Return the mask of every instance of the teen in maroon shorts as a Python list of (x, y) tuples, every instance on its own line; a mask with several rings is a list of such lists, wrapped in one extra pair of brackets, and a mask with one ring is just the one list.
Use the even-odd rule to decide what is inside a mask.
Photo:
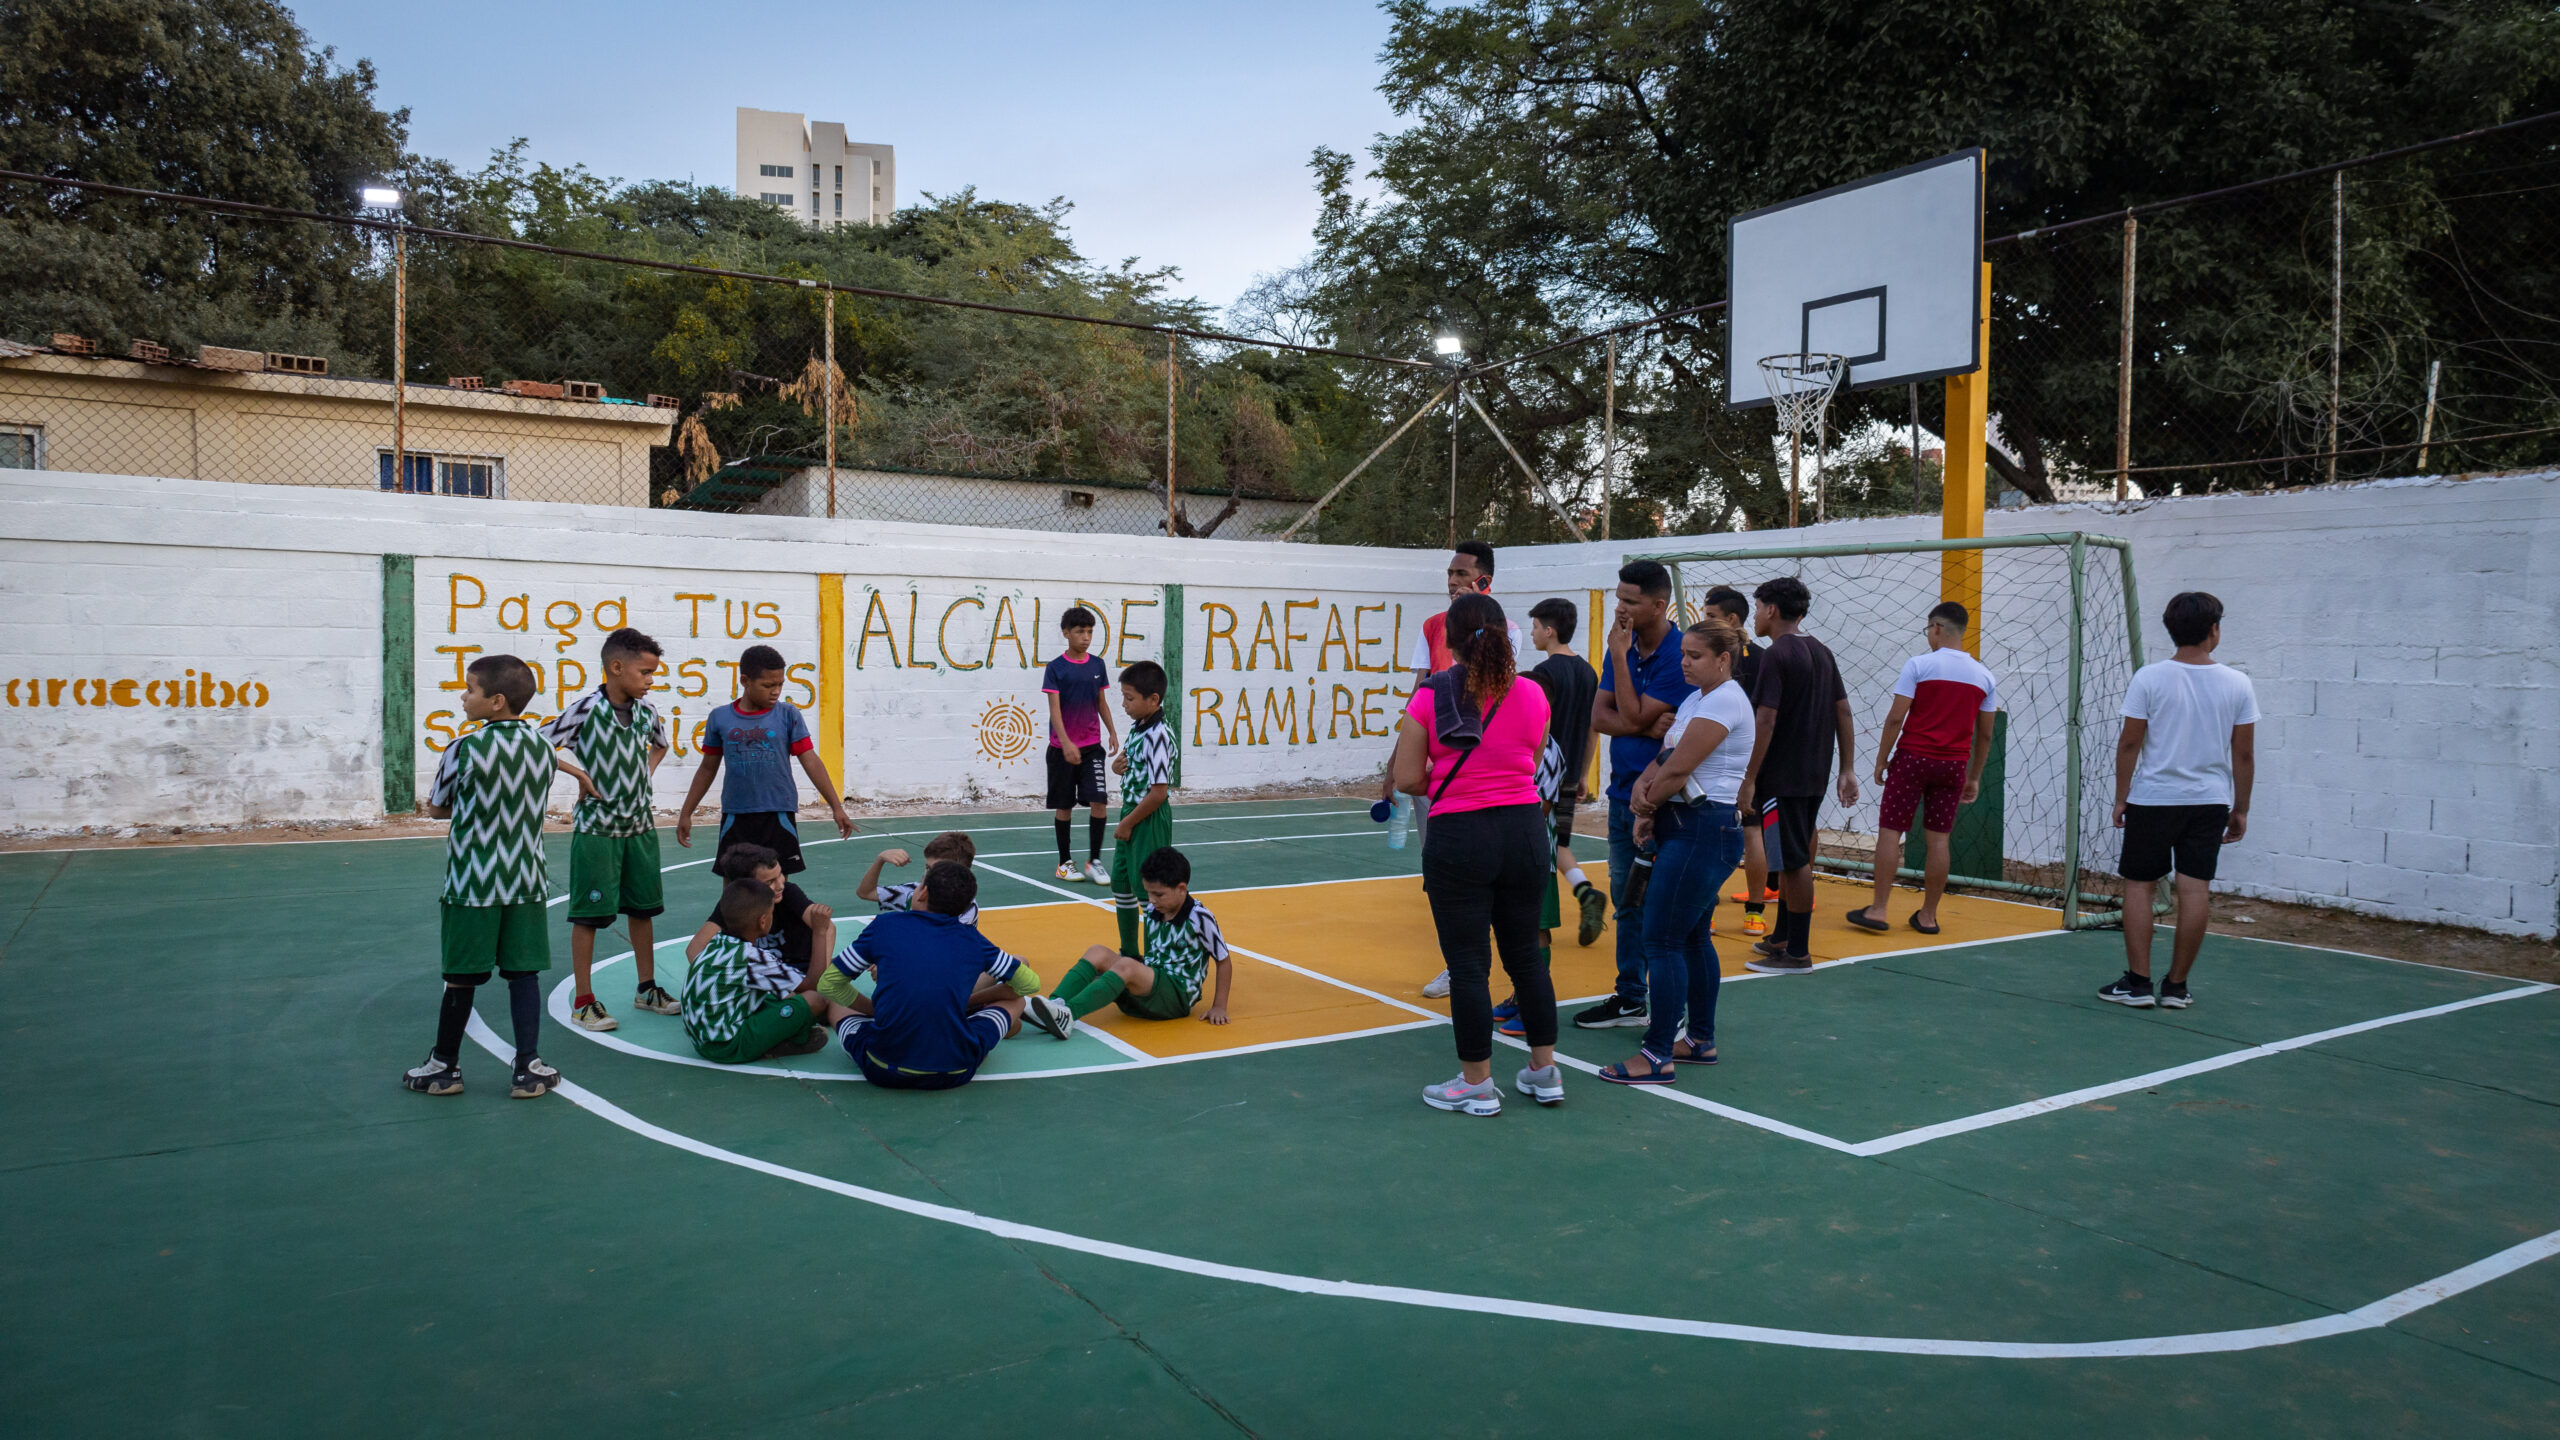
[(1845, 915), (1849, 923), (1875, 932), (1889, 929), (1888, 900), (1901, 864), (1904, 838), (1917, 816), (1925, 830), (1924, 900), (1908, 922), (1920, 934), (1938, 934), (1937, 908), (1949, 869), (1949, 837), (1960, 805), (1976, 800), (1997, 710), (1996, 683), (1990, 671), (1962, 648), (1970, 617), (1963, 605), (1945, 601), (1931, 610), (1925, 628), (1930, 651), (1905, 662), (1880, 741), (1874, 779), (1883, 787), (1879, 829), (1874, 855), (1874, 895), (1870, 904)]

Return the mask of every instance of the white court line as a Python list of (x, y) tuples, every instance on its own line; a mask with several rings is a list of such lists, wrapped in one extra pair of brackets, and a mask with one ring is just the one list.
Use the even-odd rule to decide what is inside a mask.
[(1847, 1147), (1851, 1153), (1866, 1156), (1878, 1155), (1962, 1133), (2019, 1120), (2138, 1089), (2143, 1089), (2360, 1033), (2549, 992), (2558, 986), (2530, 984), (2519, 988), (2387, 1016), (2268, 1043), (2182, 1065), (1912, 1130)]
[[(1199, 1277), (1292, 1293), (1616, 1330), (1835, 1351), (2010, 1359), (2100, 1359), (2220, 1353), (2267, 1348), (2385, 1327), (2402, 1318), (2560, 1253), (2558, 1229), (2350, 1311), (2257, 1328), (2078, 1342), (2032, 1342), (1865, 1335), (1801, 1330), (1603, 1310), (1507, 1298), (1307, 1276), (1203, 1260), (990, 1217), (966, 1209), (914, 1200), (747, 1156), (648, 1122), (584, 1087), (565, 1080), (557, 1086), (560, 1097), (630, 1133), (700, 1157), (904, 1214), (1001, 1238)], [(475, 1011), (468, 1030), (475, 1042), (505, 1064), (513, 1055)]]
[[(1192, 849), (1221, 845), (1256, 844), (1327, 838), (1346, 838), (1376, 833), (1374, 826), (1369, 830), (1247, 837), (1231, 839), (1186, 841), (1181, 848)], [(995, 852), (978, 854), (974, 863), (997, 858), (1026, 858), (1053, 854), (1055, 850), (1036, 850), (1023, 852)], [(1248, 887), (1253, 888), (1280, 888), (1276, 887)]]

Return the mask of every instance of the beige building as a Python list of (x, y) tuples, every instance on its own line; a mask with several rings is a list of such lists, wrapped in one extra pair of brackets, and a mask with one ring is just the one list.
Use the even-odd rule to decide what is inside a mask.
[(649, 448), (668, 443), (676, 411), (628, 402), (542, 399), (432, 385), (407, 386), (404, 465), (394, 474), (393, 388), (389, 381), (210, 369), (187, 363), (86, 357), (0, 341), (0, 467), (441, 494), (459, 497), (648, 506)]
[(894, 146), (848, 142), (844, 125), (834, 122), (808, 122), (802, 114), (739, 107), (736, 112), (737, 194), (781, 208), (812, 228), (849, 224), (885, 224), (896, 209), (896, 178)]

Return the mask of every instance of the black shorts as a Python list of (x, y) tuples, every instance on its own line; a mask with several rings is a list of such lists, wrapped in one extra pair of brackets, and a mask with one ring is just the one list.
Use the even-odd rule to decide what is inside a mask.
[(1074, 765), (1067, 762), (1061, 747), (1051, 746), (1046, 751), (1046, 806), (1053, 811), (1107, 803), (1104, 748), (1098, 743), (1080, 747), (1080, 758)]
[(2158, 806), (2128, 804), (2118, 873), (2128, 881), (2151, 882), (2164, 878), (2173, 867), (2178, 875), (2208, 882), (2215, 877), (2222, 838), (2231, 811), (2227, 805), (2202, 804)]
[(1764, 851), (1773, 870), (1784, 872), (1809, 866), (1815, 857), (1816, 824), (1822, 796), (1771, 796), (1761, 801)]
[(776, 853), (785, 874), (799, 873), (806, 868), (796, 830), (796, 816), (787, 812), (740, 812), (723, 814), (716, 855), (731, 844), (750, 843), (766, 846)]

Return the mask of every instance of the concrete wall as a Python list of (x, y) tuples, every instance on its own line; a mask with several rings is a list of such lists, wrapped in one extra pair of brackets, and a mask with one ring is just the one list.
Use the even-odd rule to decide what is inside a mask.
[[(1994, 535), (2084, 530), (2134, 541), (2147, 658), (2165, 658), (2172, 649), (2157, 617), (2171, 594), (2197, 588), (2219, 595), (2228, 609), (2220, 658), (2251, 675), (2262, 709), (2251, 835), (2224, 855), (2220, 874), (2243, 893), (2546, 937), (2560, 925), (2560, 472), (2473, 479), (2388, 481), (2277, 494), (2241, 494), (1993, 511), (1986, 526)], [(1702, 537), (1695, 541), (1548, 547), (1505, 559), (1500, 588), (1506, 594), (1568, 593), (1608, 584), (1623, 552), (1935, 537), (1934, 518), (1828, 524), (1813, 532)], [(1986, 631), (2028, 622), (1986, 615)], [(1808, 628), (1822, 633), (1819, 598)], [(1826, 824), (1847, 819), (1829, 803)]]
[[(46, 354), (0, 362), (0, 423), (42, 426), (45, 469), (113, 475), (148, 474), (260, 484), (378, 490), (382, 457), (393, 445), (392, 389), (388, 382), (347, 378), (228, 372)], [(409, 452), (492, 458), (501, 462), (503, 499), (647, 505), (649, 447), (667, 443), (674, 412), (642, 406), (544, 400), (420, 385), (408, 387), (405, 443)]]
[[(627, 619), (665, 642), (683, 753), (661, 773), (661, 798), (680, 798), (699, 718), (731, 695), (728, 663), (745, 643), (775, 643), (795, 665), (792, 699), (815, 701), (826, 684), (827, 589), (837, 590), (839, 715), (810, 717), (833, 732), (854, 794), (921, 799), (1038, 794), (1039, 666), (1057, 651), (1056, 615), (1082, 601), (1105, 617), (1099, 643), (1114, 662), (1164, 657), (1169, 620), (1181, 617), (1185, 782), (1195, 790), (1374, 775), (1404, 689), (1395, 658), (1440, 599), (1437, 553), (1111, 536), (531, 504), (462, 507), (440, 498), (0, 470), (0, 823), (10, 830), (365, 818), (381, 813), (381, 554), (415, 555), (414, 728), (401, 737), (425, 776), (451, 729), (459, 647), (511, 650), (546, 666), (545, 713), (592, 670), (599, 633)], [(2252, 674), (2264, 709), (2253, 833), (2224, 857), (2224, 875), (2246, 893), (2547, 936), (2560, 913), (2560, 473), (2458, 481), (2390, 482), (2317, 491), (1996, 512), (1995, 534), (2084, 529), (2134, 541), (2149, 655), (2169, 653), (2156, 615), (2177, 589), (2211, 589), (2229, 606), (2222, 657)], [(1933, 521), (1835, 523), (1816, 531), (1506, 551), (1495, 592), (1515, 611), (1543, 595), (1606, 592), (1627, 552), (1928, 536)], [(2038, 620), (1992, 609), (1985, 631), (2021, 632)]]

